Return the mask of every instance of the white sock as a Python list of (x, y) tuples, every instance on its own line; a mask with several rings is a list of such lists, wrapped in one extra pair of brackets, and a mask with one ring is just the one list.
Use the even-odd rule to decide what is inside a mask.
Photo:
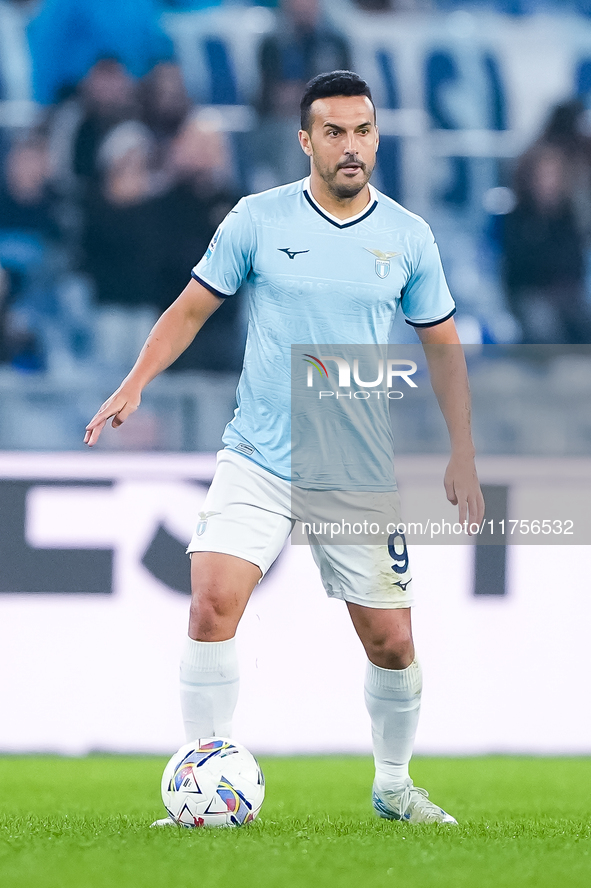
[(381, 668), (368, 661), (365, 682), (365, 701), (371, 719), (374, 756), (376, 771), (376, 788), (396, 791), (403, 788), (409, 777), (408, 767), (412, 752), (418, 722), (422, 684), (421, 667), (416, 659), (404, 670), (392, 670)]
[(187, 742), (214, 736), (231, 737), (232, 725), (232, 718), (238, 697), (239, 681), (239, 671), (234, 638), (219, 642), (204, 642), (196, 641), (188, 637), (181, 659), (180, 676), (181, 705)]

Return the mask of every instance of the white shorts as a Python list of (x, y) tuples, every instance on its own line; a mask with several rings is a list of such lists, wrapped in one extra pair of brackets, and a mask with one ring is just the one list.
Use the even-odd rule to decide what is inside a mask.
[[(187, 552), (216, 552), (236, 556), (257, 565), (264, 576), (281, 551), (296, 522), (292, 512), (291, 483), (267, 471), (250, 460), (230, 450), (223, 450), (218, 453), (216, 471)], [(314, 559), (319, 568), (322, 582), (328, 596), (352, 603), (375, 608), (405, 608), (413, 605), (411, 589), (412, 583), (404, 538), (398, 534), (394, 560), (387, 544), (365, 545), (312, 544), (311, 548)]]

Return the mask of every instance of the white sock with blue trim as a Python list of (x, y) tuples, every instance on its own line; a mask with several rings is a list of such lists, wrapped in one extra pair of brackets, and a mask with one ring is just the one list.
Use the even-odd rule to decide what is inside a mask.
[(207, 642), (195, 641), (188, 636), (181, 659), (180, 670), (180, 685), (181, 705), (187, 742), (213, 736), (231, 737), (233, 713), (238, 699), (239, 681), (239, 670), (236, 649), (235, 638), (219, 642)]
[(421, 667), (416, 659), (404, 670), (392, 670), (381, 668), (368, 661), (365, 682), (365, 701), (371, 720), (374, 757), (376, 769), (376, 788), (397, 791), (402, 789), (409, 779), (408, 767), (412, 753), (419, 715), (422, 684)]

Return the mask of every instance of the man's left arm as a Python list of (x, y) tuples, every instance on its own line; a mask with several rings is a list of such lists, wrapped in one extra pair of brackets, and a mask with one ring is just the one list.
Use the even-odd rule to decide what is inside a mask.
[(423, 345), (428, 365), (431, 383), (449, 431), (451, 446), (451, 456), (443, 479), (448, 500), (459, 507), (459, 521), (480, 525), (484, 517), (484, 502), (475, 466), (475, 451), (471, 430), (471, 399), (464, 353), (452, 317), (442, 323), (428, 327), (416, 327), (416, 331)]

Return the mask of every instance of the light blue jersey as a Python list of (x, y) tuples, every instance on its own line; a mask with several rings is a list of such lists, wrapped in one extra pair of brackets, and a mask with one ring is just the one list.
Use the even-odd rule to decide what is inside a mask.
[(437, 324), (454, 315), (455, 306), (444, 277), (438, 250), (428, 224), (370, 186), (370, 202), (361, 213), (344, 221), (330, 215), (312, 198), (308, 179), (242, 198), (221, 224), (207, 251), (192, 273), (196, 280), (219, 297), (232, 297), (245, 280), (250, 286), (249, 324), (243, 370), (238, 386), (236, 411), (223, 436), (224, 444), (282, 478), (291, 479), (291, 345), (335, 343), (368, 345), (388, 342), (390, 327), (399, 304), (409, 324), (419, 327)]

